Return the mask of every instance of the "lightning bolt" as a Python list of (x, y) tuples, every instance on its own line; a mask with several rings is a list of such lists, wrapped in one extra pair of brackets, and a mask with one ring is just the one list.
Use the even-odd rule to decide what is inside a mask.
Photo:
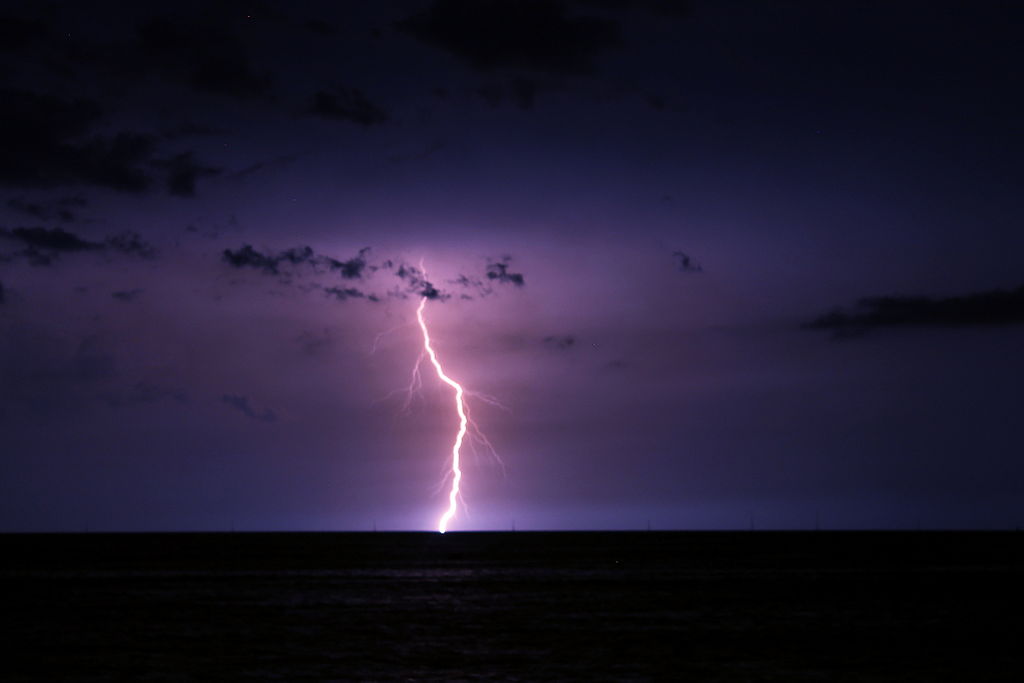
[(464, 399), (465, 392), (462, 386), (446, 374), (433, 348), (423, 312), (427, 302), (427, 297), (423, 297), (417, 309), (417, 320), (423, 336), (424, 349), (440, 380), (454, 389), (455, 393), (455, 405), (459, 420), (459, 428), (452, 447), (451, 472), (452, 480), (448, 498), (449, 504), (447, 509), (440, 518), (438, 524), (438, 529), (441, 534), (446, 532), (450, 521), (456, 513), (462, 475), (460, 464), (461, 450), (470, 423)]

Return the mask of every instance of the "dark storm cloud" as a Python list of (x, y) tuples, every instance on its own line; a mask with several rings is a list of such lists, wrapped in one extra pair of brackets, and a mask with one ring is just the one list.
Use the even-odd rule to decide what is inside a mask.
[(222, 402), (250, 418), (260, 422), (274, 422), (277, 418), (276, 414), (270, 409), (260, 412), (255, 411), (250, 404), (248, 398), (244, 396), (226, 394), (222, 396)]
[(330, 287), (324, 289), (325, 294), (338, 300), (343, 301), (352, 298), (365, 298), (366, 296), (363, 292), (355, 288), (349, 287), (346, 288)]
[(316, 258), (312, 248), (307, 246), (289, 249), (275, 255), (265, 254), (254, 249), (251, 245), (246, 244), (237, 250), (225, 249), (222, 254), (223, 260), (232, 266), (239, 268), (249, 267), (258, 269), (271, 274), (278, 274), (280, 264), (287, 263), (294, 265), (304, 263), (312, 264)]
[[(147, 82), (160, 81), (180, 83), (196, 91), (243, 99), (268, 98), (273, 80), (270, 73), (255, 66), (236, 27), (245, 21), (243, 9), (228, 3), (208, 3), (199, 12), (179, 7), (167, 15), (157, 16), (142, 4), (128, 36), (112, 37), (107, 33), (76, 26), (76, 30), (51, 31), (42, 21), (13, 18), (0, 18), (0, 52), (39, 52), (38, 60), (63, 78), (97, 79), (111, 77), (127, 82)], [(108, 28), (122, 25), (126, 7), (98, 8), (93, 12), (115, 11), (119, 16), (106, 23)]]
[[(166, 175), (166, 185), (171, 194), (184, 197), (194, 197), (197, 178), (219, 174), (220, 170), (197, 161), (191, 152), (180, 153), (167, 159), (155, 157), (157, 136), (126, 131), (112, 135), (96, 134), (93, 129), (103, 122), (103, 115), (97, 103), (84, 99), (68, 100), (28, 90), (0, 90), (1, 107), (0, 144), (5, 151), (0, 163), (0, 184), (18, 187), (41, 188), (88, 185), (135, 193), (145, 192), (154, 185), (150, 169), (161, 169)], [(49, 207), (13, 199), (10, 207), (48, 220), (51, 215), (67, 222), (74, 220), (74, 203)]]
[[(483, 298), (493, 293), (494, 289), (481, 279), (460, 274), (457, 278), (448, 281), (449, 283), (471, 291), (477, 296)], [(459, 298), (466, 299), (472, 299), (473, 297), (463, 292)]]
[(478, 69), (513, 68), (554, 73), (587, 73), (593, 71), (595, 59), (601, 52), (619, 42), (618, 24), (609, 20), (584, 16), (569, 16), (565, 5), (555, 0), (435, 0), (425, 11), (398, 22), (398, 28), (424, 42), (447, 50)]
[(451, 295), (435, 287), (433, 283), (426, 279), (425, 274), (418, 267), (402, 264), (393, 273), (405, 283), (405, 290), (393, 290), (390, 294), (401, 299), (411, 295), (422, 297), (432, 300), (444, 301), (449, 299)]
[(159, 160), (154, 160), (153, 165), (162, 169), (166, 172), (166, 186), (171, 195), (191, 198), (196, 196), (196, 181), (202, 177), (211, 177), (219, 175), (223, 169), (206, 165), (195, 160), (193, 153), (190, 151), (177, 154), (169, 159)]
[(226, 249), (222, 252), (222, 259), (232, 266), (237, 268), (250, 267), (263, 270), (269, 273), (277, 274), (280, 258), (264, 254), (255, 250), (251, 245), (247, 244), (236, 250)]
[(49, 213), (42, 204), (32, 203), (19, 198), (9, 199), (7, 203), (8, 208), (31, 216), (38, 219), (47, 220), (51, 217)]
[(573, 4), (605, 10), (617, 11), (628, 10), (642, 10), (666, 16), (673, 16), (677, 17), (690, 15), (692, 11), (691, 4), (685, 0), (573, 0)]
[(183, 138), (204, 137), (223, 135), (228, 131), (222, 129), (197, 123), (192, 121), (185, 121), (175, 126), (164, 129), (160, 134), (163, 139), (170, 140), (175, 140)]
[[(495, 293), (495, 289), (491, 285), (492, 283), (501, 284), (512, 284), (519, 288), (525, 284), (525, 279), (522, 273), (509, 272), (511, 257), (506, 256), (499, 261), (488, 261), (484, 274), (484, 280), (478, 277), (460, 274), (456, 279), (446, 281), (472, 293), (478, 297), (483, 298)], [(459, 298), (466, 299), (473, 299), (466, 293), (462, 293)]]
[(337, 270), (344, 279), (356, 279), (361, 278), (368, 265), (366, 257), (369, 252), (369, 247), (363, 247), (359, 252), (357, 256), (345, 261), (338, 261), (333, 259), (329, 259), (329, 264), (332, 270)]
[(1011, 290), (993, 290), (946, 298), (936, 299), (925, 297), (900, 297), (896, 296), (864, 298), (859, 301), (854, 312), (839, 310), (823, 315), (807, 324), (807, 328), (830, 330), (842, 336), (853, 335), (884, 327), (958, 327), (1015, 324), (1024, 323), (1024, 286)]
[(10, 230), (0, 229), (0, 237), (20, 242), (29, 248), (57, 252), (76, 252), (102, 249), (104, 245), (102, 243), (90, 241), (82, 238), (75, 234), (59, 228), (49, 229), (41, 227), (21, 227)]
[(123, 303), (127, 303), (135, 300), (144, 290), (136, 287), (135, 289), (119, 291), (115, 291), (111, 293), (112, 298)]
[(677, 268), (681, 272), (687, 272), (692, 273), (703, 272), (702, 266), (698, 263), (689, 255), (682, 251), (677, 250), (673, 252), (673, 258)]
[(292, 248), (275, 254), (264, 253), (256, 250), (250, 245), (246, 244), (237, 250), (225, 249), (222, 253), (222, 257), (225, 262), (237, 268), (251, 267), (269, 274), (280, 274), (282, 265), (308, 265), (312, 267), (322, 267), (338, 273), (345, 279), (361, 279), (366, 271), (372, 271), (376, 268), (368, 264), (366, 257), (369, 251), (368, 247), (360, 250), (356, 257), (344, 261), (318, 254), (309, 246)]
[(151, 259), (156, 256), (156, 248), (152, 245), (144, 241), (138, 233), (129, 231), (108, 237), (105, 244), (108, 248), (124, 254), (134, 255), (143, 258)]
[(296, 161), (300, 155), (290, 154), (288, 155), (282, 155), (262, 161), (256, 162), (239, 170), (232, 173), (230, 177), (235, 178), (244, 178), (268, 169), (273, 169), (286, 167)]
[[(391, 274), (402, 282), (384, 293), (375, 293), (351, 286), (331, 287), (313, 286), (322, 289), (326, 295), (341, 300), (360, 298), (375, 302), (384, 296), (401, 299), (406, 299), (412, 296), (444, 301), (451, 299), (452, 294), (437, 287), (420, 268), (400, 262), (396, 268), (393, 261), (387, 260), (372, 265), (368, 259), (369, 247), (361, 248), (357, 255), (347, 260), (341, 260), (317, 253), (309, 246), (292, 248), (278, 253), (262, 252), (246, 244), (236, 250), (226, 249), (222, 252), (222, 261), (235, 268), (252, 268), (269, 275), (288, 275), (286, 266), (308, 266), (316, 274), (335, 273), (345, 280), (365, 280), (369, 274), (380, 272)], [(523, 274), (508, 271), (510, 259), (506, 258), (500, 261), (487, 263), (486, 280), (462, 275), (448, 282), (483, 297), (494, 292), (489, 283), (509, 283), (519, 287), (524, 284)], [(474, 298), (463, 292), (461, 299)]]
[(525, 282), (524, 277), (521, 273), (510, 272), (508, 269), (511, 261), (510, 257), (505, 257), (500, 261), (488, 263), (486, 267), (486, 277), (490, 280), (500, 283), (509, 283), (518, 286), (523, 286)]
[(186, 392), (182, 390), (158, 385), (145, 381), (139, 381), (126, 391), (120, 392), (109, 392), (103, 395), (103, 399), (110, 407), (115, 408), (136, 405), (152, 404), (164, 401), (173, 401), (180, 404), (189, 403), (189, 398)]
[(125, 131), (112, 136), (91, 134), (91, 130), (101, 117), (101, 111), (95, 103), (86, 99), (68, 100), (23, 90), (0, 89), (1, 108), (0, 145), (5, 151), (0, 162), (0, 184), (13, 186), (46, 188), (79, 184), (99, 186), (127, 192), (143, 192), (151, 186), (151, 179), (145, 169), (154, 149), (154, 137)]
[(210, 12), (198, 17), (156, 17), (139, 24), (136, 35), (137, 41), (130, 49), (129, 57), (136, 60), (130, 67), (145, 72), (155, 72), (166, 78), (183, 83), (198, 91), (245, 99), (265, 97), (269, 94), (272, 79), (269, 73), (260, 71), (251, 63), (245, 47), (232, 29), (227, 15)]
[(63, 222), (73, 222), (77, 220), (77, 215), (74, 209), (80, 209), (85, 207), (89, 204), (85, 198), (78, 196), (74, 196), (48, 202), (32, 202), (20, 197), (10, 199), (7, 203), (8, 208), (18, 212), (26, 214), (41, 220), (57, 220)]
[(551, 335), (543, 338), (542, 342), (545, 347), (557, 350), (567, 350), (573, 348), (576, 344), (576, 338), (572, 335)]
[(429, 282), (423, 282), (417, 293), (423, 297), (432, 300), (443, 300), (448, 298), (448, 296), (436, 288)]
[(514, 78), (504, 83), (498, 82), (485, 83), (472, 90), (472, 94), (480, 98), (493, 109), (502, 105), (506, 100), (510, 101), (521, 109), (528, 110), (532, 109), (536, 101), (537, 95), (544, 90), (553, 88), (536, 80), (527, 78)]
[(24, 18), (11, 15), (0, 15), (0, 52), (7, 53), (20, 52), (41, 41), (47, 36), (49, 30), (46, 24), (41, 20)]
[(9, 230), (0, 228), (0, 239), (16, 243), (25, 248), (21, 251), (3, 255), (7, 260), (24, 257), (33, 265), (41, 266), (50, 265), (61, 254), (91, 251), (112, 251), (147, 258), (153, 258), (157, 252), (153, 246), (143, 241), (137, 233), (127, 232), (108, 237), (104, 242), (92, 241), (60, 228), (28, 227), (20, 227)]
[(372, 126), (387, 122), (390, 118), (385, 111), (373, 103), (358, 89), (353, 88), (337, 87), (332, 90), (320, 90), (314, 94), (309, 113), (325, 118), (352, 122), (365, 126)]

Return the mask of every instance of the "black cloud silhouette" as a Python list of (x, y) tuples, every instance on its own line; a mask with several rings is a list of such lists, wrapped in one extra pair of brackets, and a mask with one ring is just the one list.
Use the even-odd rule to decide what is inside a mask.
[(258, 413), (250, 404), (248, 397), (239, 395), (224, 394), (221, 399), (223, 403), (238, 411), (247, 417), (257, 421), (267, 423), (276, 421), (277, 417), (273, 410), (268, 409)]
[[(196, 161), (189, 152), (166, 159), (155, 158), (157, 136), (126, 131), (113, 134), (99, 134), (94, 131), (103, 121), (103, 113), (95, 102), (85, 99), (68, 100), (50, 95), (15, 89), (0, 89), (0, 99), (4, 104), (3, 123), (0, 127), (0, 145), (5, 152), (0, 159), (0, 184), (25, 188), (50, 188), (87, 185), (134, 193), (142, 193), (152, 189), (154, 182), (150, 169), (164, 169), (167, 173), (167, 186), (171, 193), (180, 196), (194, 196), (196, 178), (216, 174), (219, 170)], [(15, 203), (12, 207), (46, 218), (42, 206)]]
[(12, 229), (0, 229), (0, 239), (17, 243), (24, 247), (22, 251), (4, 256), (8, 259), (23, 257), (34, 265), (51, 265), (60, 254), (90, 251), (111, 251), (139, 256), (145, 258), (153, 258), (157, 252), (153, 246), (143, 241), (137, 233), (127, 232), (111, 236), (102, 242), (89, 240), (61, 228), (27, 227), (19, 227)]
[(520, 273), (510, 272), (509, 267), (511, 259), (505, 256), (501, 261), (491, 262), (486, 265), (486, 277), (490, 280), (502, 283), (509, 283), (518, 286), (523, 286), (525, 282), (524, 276)]
[(0, 145), (5, 151), (0, 163), (0, 183), (12, 186), (46, 188), (79, 184), (92, 185), (130, 192), (141, 192), (149, 189), (152, 181), (145, 168), (153, 153), (155, 140), (152, 136), (123, 131), (113, 136), (91, 134), (92, 127), (101, 119), (101, 111), (96, 103), (84, 99), (68, 100), (24, 90), (0, 89), (0, 101), (4, 102), (4, 125), (0, 126)]
[(337, 87), (332, 90), (320, 90), (314, 94), (309, 113), (325, 118), (348, 121), (365, 126), (377, 125), (387, 122), (389, 118), (388, 114), (382, 109), (368, 100), (361, 90), (354, 88)]
[(48, 202), (32, 202), (21, 197), (9, 199), (7, 203), (8, 208), (44, 221), (55, 220), (63, 222), (73, 222), (77, 220), (76, 210), (88, 206), (87, 200), (79, 195)]
[(127, 303), (136, 299), (143, 291), (143, 290), (139, 288), (129, 290), (115, 291), (111, 293), (112, 298), (123, 303)]
[(598, 54), (619, 42), (619, 24), (606, 19), (586, 16), (569, 16), (565, 5), (555, 0), (435, 0), (426, 10), (397, 23), (399, 29), (426, 43), (434, 45), (450, 52), (478, 69), (511, 68), (553, 73), (574, 74), (591, 72)]
[(682, 251), (678, 250), (673, 252), (673, 258), (676, 264), (677, 269), (681, 272), (695, 273), (699, 272), (703, 272), (703, 267), (698, 263), (689, 255)]
[(297, 247), (273, 254), (260, 252), (247, 243), (237, 250), (225, 249), (222, 253), (222, 257), (225, 262), (237, 268), (249, 267), (261, 270), (269, 274), (279, 274), (283, 265), (308, 265), (312, 267), (320, 267), (337, 272), (345, 279), (361, 279), (365, 272), (376, 268), (369, 265), (367, 259), (369, 248), (362, 248), (355, 257), (344, 261), (318, 254), (309, 246)]
[(992, 290), (945, 298), (891, 296), (863, 298), (857, 302), (857, 309), (852, 312), (840, 309), (820, 316), (804, 326), (811, 329), (830, 330), (841, 336), (857, 335), (873, 329), (887, 327), (956, 327), (1017, 324), (1024, 323), (1024, 286), (1011, 290)]
[(209, 166), (195, 160), (192, 152), (182, 152), (168, 159), (156, 160), (152, 163), (157, 167), (164, 169), (166, 173), (166, 185), (170, 194), (181, 197), (196, 197), (196, 181), (202, 177), (210, 177), (219, 175), (222, 170), (218, 167)]

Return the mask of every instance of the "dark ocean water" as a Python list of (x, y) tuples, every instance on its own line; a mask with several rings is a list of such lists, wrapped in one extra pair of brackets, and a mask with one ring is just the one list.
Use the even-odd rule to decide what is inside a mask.
[(769, 533), (666, 532), (512, 533), (297, 533), (0, 535), (4, 656), (0, 663), (0, 680), (435, 680), (926, 681), (1024, 681), (1021, 581), (1024, 576), (1024, 533), (848, 532)]

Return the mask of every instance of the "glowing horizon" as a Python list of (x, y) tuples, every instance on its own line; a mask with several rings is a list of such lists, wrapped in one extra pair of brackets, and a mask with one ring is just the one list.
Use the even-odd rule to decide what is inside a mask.
[(464, 391), (461, 385), (446, 374), (432, 347), (429, 332), (423, 315), (423, 311), (427, 302), (427, 297), (423, 297), (417, 309), (417, 320), (423, 335), (424, 348), (440, 379), (455, 390), (455, 398), (456, 410), (460, 419), (460, 425), (452, 449), (452, 484), (449, 494), (449, 504), (447, 509), (442, 515), (438, 523), (438, 531), (443, 534), (447, 531), (448, 524), (457, 511), (457, 499), (459, 494), (462, 475), (460, 464), (461, 447), (468, 429), (469, 420), (465, 409), (464, 398)]

